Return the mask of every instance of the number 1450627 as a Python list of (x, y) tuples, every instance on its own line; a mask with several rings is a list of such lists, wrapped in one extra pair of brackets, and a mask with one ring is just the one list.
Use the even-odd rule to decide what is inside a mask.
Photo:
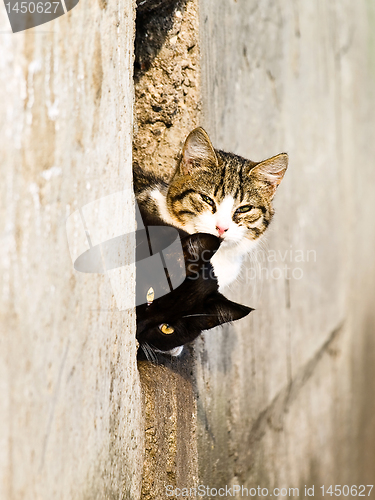
[(350, 497), (359, 496), (370, 496), (371, 492), (373, 488), (373, 485), (357, 485), (359, 486), (354, 485), (350, 486), (346, 485), (330, 485), (329, 487), (321, 486), (320, 488), (322, 491), (322, 496), (352, 496)]
[(60, 2), (40, 2), (42, 1), (37, 2), (21, 1), (22, 2), (17, 2), (12, 6), (10, 2), (5, 4), (8, 12), (9, 13), (13, 12), (26, 14), (27, 13), (40, 13), (38, 14), (45, 13), (49, 13), (54, 14), (57, 10), (60, 5)]

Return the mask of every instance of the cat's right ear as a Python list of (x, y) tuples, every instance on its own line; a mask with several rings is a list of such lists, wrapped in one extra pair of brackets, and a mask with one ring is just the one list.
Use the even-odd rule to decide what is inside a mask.
[(202, 127), (198, 127), (191, 132), (188, 136), (183, 147), (180, 168), (181, 174), (188, 175), (192, 173), (195, 168), (211, 168), (218, 165), (217, 157), (208, 135)]
[(228, 322), (232, 322), (243, 318), (253, 311), (254, 309), (244, 305), (231, 301), (218, 292), (217, 292), (205, 306), (205, 315), (200, 318), (200, 326), (202, 330), (210, 329)]
[(259, 163), (250, 171), (250, 175), (254, 178), (264, 183), (267, 187), (267, 191), (271, 199), (274, 197), (276, 190), (278, 186), (281, 182), (287, 169), (288, 165), (288, 156), (286, 153), (282, 153), (269, 159), (263, 161)]

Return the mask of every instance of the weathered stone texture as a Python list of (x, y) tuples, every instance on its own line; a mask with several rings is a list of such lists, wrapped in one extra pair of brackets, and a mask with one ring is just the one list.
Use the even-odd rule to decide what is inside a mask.
[(146, 170), (151, 170), (169, 179), (176, 167), (177, 159), (185, 137), (198, 123), (198, 112), (200, 105), (200, 82), (198, 14), (198, 0), (169, 0), (163, 9), (154, 10), (150, 13), (137, 15), (136, 57), (135, 70), (135, 99), (134, 161), (138, 163)]
[[(91, 201), (131, 186), (131, 159), (133, 116), (133, 66), (134, 6), (131, 0), (116, 2), (82, 2), (68, 14), (48, 24), (17, 34), (11, 34), (5, 10), (0, 11), (0, 87), (3, 95), (0, 104), (0, 153), (1, 171), (0, 216), (2, 231), (1, 265), (0, 408), (0, 498), (5, 500), (22, 499), (77, 499), (138, 498), (141, 484), (143, 445), (143, 429), (139, 378), (136, 366), (135, 319), (133, 312), (117, 310), (108, 279), (100, 275), (78, 273), (74, 271), (69, 251), (65, 225), (68, 215)], [(133, 206), (125, 212), (111, 214), (112, 220), (122, 221), (125, 232), (134, 228)], [(133, 296), (135, 271), (131, 268), (127, 273), (127, 293)], [(109, 223), (102, 218), (98, 225)], [(134, 249), (129, 247), (130, 259)]]

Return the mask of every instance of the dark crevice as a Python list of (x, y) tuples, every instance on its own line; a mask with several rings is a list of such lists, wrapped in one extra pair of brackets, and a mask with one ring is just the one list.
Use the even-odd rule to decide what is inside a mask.
[(150, 69), (152, 62), (159, 52), (163, 45), (173, 25), (174, 13), (178, 7), (182, 12), (188, 0), (137, 0), (136, 28), (135, 45), (134, 80), (137, 82), (142, 76), (146, 72)]

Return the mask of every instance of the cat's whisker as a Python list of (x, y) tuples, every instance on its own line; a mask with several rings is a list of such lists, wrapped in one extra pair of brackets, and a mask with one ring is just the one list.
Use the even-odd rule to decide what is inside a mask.
[(182, 316), (182, 318), (195, 317), (199, 317), (203, 316), (207, 317), (212, 316), (217, 316), (214, 314), (190, 314), (192, 315), (188, 315)]
[(142, 343), (141, 346), (141, 348), (145, 355), (147, 360), (150, 361), (148, 353), (147, 346), (145, 343)]
[(156, 364), (158, 364), (158, 360), (156, 355), (154, 351), (151, 346), (147, 343), (142, 343), (142, 348), (146, 356), (147, 360), (152, 362)]
[(149, 353), (148, 345), (145, 343), (144, 342), (141, 346), (144, 353), (148, 361), (151, 361)]

